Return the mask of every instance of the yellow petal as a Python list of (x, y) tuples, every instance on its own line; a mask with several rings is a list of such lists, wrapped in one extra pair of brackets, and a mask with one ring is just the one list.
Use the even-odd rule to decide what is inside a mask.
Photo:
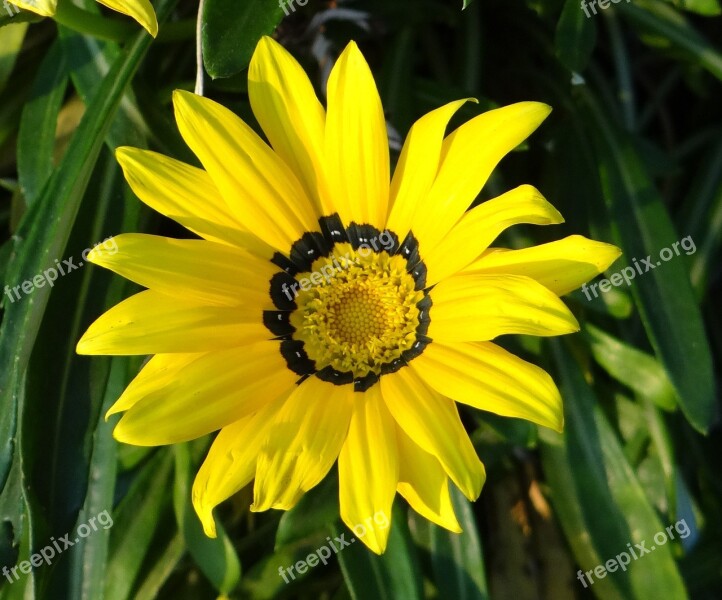
[(214, 101), (178, 89), (173, 96), (177, 123), (183, 138), (199, 159), (213, 180), (237, 219), (244, 223), (253, 223), (255, 233), (267, 243), (282, 252), (287, 253), (291, 245), (306, 232), (318, 229), (317, 216), (299, 181), (287, 165), (257, 134), (232, 112)]
[(100, 3), (116, 11), (129, 16), (136, 20), (140, 24), (154, 37), (158, 34), (158, 22), (152, 4), (147, 0), (96, 0)]
[(430, 293), (433, 303), (431, 310), (431, 323), (427, 334), (434, 340), (445, 342), (487, 341), (504, 334), (522, 334), (540, 336), (550, 336), (561, 335), (578, 331), (579, 326), (575, 318), (563, 302), (553, 293), (531, 278), (513, 275), (458, 275), (441, 282)]
[(57, 0), (11, 0), (9, 3), (22, 9), (27, 10), (46, 17), (55, 15), (57, 7)]
[(272, 337), (261, 321), (257, 312), (244, 311), (237, 307), (208, 306), (148, 290), (131, 297), (110, 309), (90, 326), (78, 343), (77, 350), (78, 354), (97, 355), (142, 355), (164, 353), (197, 353), (234, 347), (261, 341)]
[(606, 270), (621, 254), (621, 250), (613, 245), (595, 241), (576, 234), (560, 240), (519, 250), (490, 249), (465, 269), (463, 273), (488, 274), (503, 274), (522, 275), (532, 278), (559, 296), (567, 294)]
[(334, 212), (333, 205), (330, 200), (324, 165), (325, 112), (315, 93), (312, 85), (303, 69), (287, 50), (268, 36), (264, 36), (258, 43), (249, 67), (248, 90), (252, 110), (273, 148), (295, 172), (309, 197), (314, 201), (319, 215), (328, 215)]
[(522, 185), (496, 198), (487, 201), (468, 211), (441, 242), (431, 251), (424, 254), (424, 261), (428, 270), (427, 285), (432, 285), (457, 272), (481, 255), (494, 240), (509, 226), (522, 223), (539, 225), (558, 224), (564, 221), (560, 213), (532, 186)]
[(182, 369), (173, 380), (151, 391), (127, 411), (114, 430), (114, 436), (118, 441), (141, 446), (163, 445), (192, 440), (217, 430), (257, 410), (267, 402), (290, 392), (294, 387), (299, 376), (288, 370), (279, 350), (279, 343), (269, 341), (241, 348), (203, 354)]
[(462, 531), (455, 515), (449, 491), (448, 478), (441, 465), (435, 457), (424, 450), (409, 437), (397, 426), (396, 431), (397, 435), (400, 467), (398, 491), (409, 503), (414, 510), (424, 517), (440, 526), (457, 533)]
[(399, 469), (394, 422), (379, 394), (379, 386), (375, 385), (363, 394), (354, 394), (354, 410), (347, 437), (338, 459), (340, 506), (340, 513), (343, 521), (368, 548), (380, 555), (385, 550), (389, 534), (392, 507), (398, 481)]
[(132, 190), (147, 205), (208, 240), (226, 243), (245, 248), (269, 260), (275, 252), (238, 222), (208, 174), (203, 170), (155, 152), (129, 147), (121, 147), (116, 150), (116, 157)]
[(561, 396), (551, 377), (542, 369), (517, 357), (496, 345), (488, 342), (445, 344), (435, 342), (428, 345), (422, 354), (410, 362), (411, 369), (428, 385), (444, 396), (476, 408), (504, 416), (525, 419), (561, 432), (563, 426), (563, 413)]
[(194, 507), (203, 525), (205, 533), (210, 537), (216, 537), (216, 527), (212, 512), (216, 506), (239, 491), (251, 481), (255, 473), (259, 449), (270, 429), (274, 417), (284, 398), (266, 403), (259, 411), (223, 428), (214, 441), (195, 479), (192, 490), (192, 499)]
[(203, 240), (180, 240), (144, 234), (122, 234), (113, 238), (115, 250), (109, 250), (106, 245), (96, 247), (87, 257), (90, 262), (108, 269), (143, 286), (168, 295), (208, 304), (231, 306), (245, 305), (263, 309), (270, 306), (269, 279), (279, 269), (267, 261), (263, 261), (240, 249)]
[(382, 230), (385, 226), (388, 214), (389, 182), (390, 176), (388, 139), (382, 104), (371, 72), (363, 56), (354, 42), (350, 42), (335, 64), (330, 75), (327, 88), (326, 154), (332, 195), (339, 214), (346, 225), (353, 221), (362, 224), (370, 224)]
[(107, 412), (105, 416), (106, 420), (114, 414), (125, 412), (145, 397), (164, 388), (175, 380), (180, 372), (185, 369), (188, 365), (202, 357), (204, 353), (179, 354), (160, 354), (153, 357), (146, 363), (138, 374), (125, 389), (120, 397)]
[(425, 115), (415, 122), (408, 133), (391, 182), (390, 195), (391, 209), (387, 227), (403, 240), (410, 228), (420, 200), (428, 193), (438, 171), (443, 141), (447, 125), (454, 114), (466, 101), (471, 99), (465, 99), (449, 103)]
[(254, 488), (254, 501), (251, 511), (263, 511), (272, 508), (286, 510), (292, 508), (303, 495), (322, 480), (336, 461), (346, 436), (351, 418), (353, 390), (351, 386), (337, 386), (312, 376), (299, 385), (278, 411), (267, 436), (260, 449)]
[(485, 479), (485, 469), (478, 457), (462, 424), (454, 402), (440, 395), (426, 385), (409, 368), (403, 368), (395, 373), (383, 376), (380, 381), (381, 389), (384, 401), (399, 427), (418, 445), (438, 459), (445, 471), (468, 499), (475, 500), (479, 495)]
[(461, 126), (444, 140), (440, 169), (430, 192), (421, 202), (412, 227), (424, 253), (434, 248), (460, 218), (478, 195), (493, 170), (501, 159), (534, 131), (548, 115), (551, 109), (547, 105), (535, 102), (521, 102), (483, 113)]

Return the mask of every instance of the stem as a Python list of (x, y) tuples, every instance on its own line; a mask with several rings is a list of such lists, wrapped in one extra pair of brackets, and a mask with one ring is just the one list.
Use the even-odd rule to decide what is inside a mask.
[(200, 0), (199, 5), (196, 29), (196, 58), (197, 66), (195, 92), (197, 95), (204, 96), (204, 71), (203, 58), (202, 35), (202, 23), (205, 0)]

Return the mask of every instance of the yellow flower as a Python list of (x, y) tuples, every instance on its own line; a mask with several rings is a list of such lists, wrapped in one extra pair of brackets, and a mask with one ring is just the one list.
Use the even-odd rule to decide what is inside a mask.
[[(154, 10), (149, 0), (96, 0), (100, 3), (114, 10), (133, 18), (145, 28), (149, 33), (155, 37), (158, 32), (158, 24)], [(58, 0), (8, 0), (9, 3), (21, 8), (43, 16), (52, 17), (56, 12)]]
[(77, 344), (82, 354), (154, 355), (108, 413), (126, 412), (113, 433), (118, 440), (136, 445), (159, 445), (187, 441), (220, 429), (193, 486), (193, 502), (208, 535), (216, 535), (212, 509), (255, 479), (253, 510), (288, 509), (323, 479), (338, 459), (341, 517), (348, 526), (365, 525), (364, 543), (377, 554), (385, 549), (389, 528), (384, 526), (397, 490), (422, 516), (452, 531), (460, 531), (450, 500), (449, 479), (471, 500), (479, 496), (486, 473), (461, 423), (455, 402), (562, 430), (561, 396), (549, 375), (491, 342), (502, 334), (557, 335), (578, 331), (578, 322), (559, 298), (607, 268), (621, 254), (616, 247), (575, 236), (521, 251), (488, 248), (507, 226), (519, 223), (562, 223), (562, 217), (532, 186), (524, 185), (467, 211), (499, 160), (528, 136), (551, 111), (544, 103), (523, 102), (481, 114), (444, 137), (449, 120), (465, 100), (455, 101), (424, 116), (411, 128), (391, 182), (385, 117), (373, 77), (356, 44), (350, 43), (335, 64), (328, 83), (328, 108), (325, 112), (300, 65), (276, 41), (261, 39), (248, 70), (251, 106), (271, 146), (230, 111), (210, 100), (182, 91), (174, 95), (176, 118), (183, 137), (203, 165), (203, 170), (149, 151), (123, 147), (116, 153), (131, 187), (144, 202), (198, 234), (202, 240), (180, 240), (134, 233), (116, 236), (117, 253), (94, 249), (88, 259), (149, 289), (126, 300), (98, 319)]

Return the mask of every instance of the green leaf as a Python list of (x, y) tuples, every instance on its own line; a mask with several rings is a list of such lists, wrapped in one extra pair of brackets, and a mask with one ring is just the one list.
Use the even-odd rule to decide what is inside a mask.
[[(541, 448), (544, 471), (550, 486), (554, 505), (568, 540), (583, 571), (588, 571), (605, 564), (626, 552), (630, 564), (622, 571), (618, 566), (603, 577), (592, 575), (592, 585), (582, 574), (578, 585), (591, 588), (601, 598), (687, 598), (687, 594), (672, 553), (673, 542), (655, 542), (654, 535), (660, 532), (665, 533), (666, 523), (661, 522), (625, 457), (618, 438), (600, 408), (598, 402), (578, 366), (560, 342), (553, 341), (551, 345), (561, 378), (561, 387), (565, 410), (565, 433), (561, 435), (541, 428)], [(650, 551), (634, 560), (629, 551), (630, 547), (643, 542)]]
[(589, 18), (581, 8), (578, 0), (566, 0), (556, 30), (555, 42), (557, 55), (562, 63), (571, 71), (580, 72), (586, 68), (596, 43), (597, 30), (594, 18)]
[(275, 543), (276, 549), (296, 543), (325, 531), (329, 524), (337, 521), (339, 515), (338, 496), (338, 478), (335, 468), (322, 482), (304, 495), (295, 507), (283, 513), (277, 530)]
[[(112, 437), (112, 425), (104, 420), (105, 413), (119, 396), (125, 386), (127, 375), (127, 359), (115, 357), (112, 361), (111, 370), (102, 408), (93, 438), (93, 450), (89, 467), (90, 477), (85, 503), (79, 515), (76, 526), (105, 511), (110, 511), (113, 505), (117, 471), (117, 444)], [(73, 562), (70, 583), (70, 596), (79, 600), (93, 600), (102, 596), (107, 562), (110, 532), (99, 531), (94, 535), (81, 541), (74, 550), (71, 558)]]
[(720, 4), (719, 0), (668, 0), (678, 9), (684, 10), (706, 16), (717, 16), (722, 14), (722, 7)]
[(25, 36), (28, 26), (26, 22), (21, 24), (16, 24), (0, 29), (0, 91), (4, 90), (17, 61)]
[[(0, 283), (2, 283), (4, 288), (7, 266), (11, 259), (14, 243), (12, 237), (0, 246)], [(7, 296), (3, 295), (2, 299), (0, 299), (0, 304), (7, 302)]]
[[(3, 584), (0, 588), (0, 600), (35, 600), (34, 579), (34, 571), (26, 575), (17, 571), (19, 578), (8, 585)], [(14, 555), (12, 560), (2, 560), (2, 566), (8, 566), (15, 562), (19, 562), (29, 559), (31, 554), (30, 531), (29, 519), (23, 514), (17, 534), (19, 541), (17, 549), (13, 554), (17, 554), (17, 560)], [(20, 505), (20, 512), (24, 513), (25, 504), (12, 506), (4, 506), (4, 502), (0, 498), (0, 519), (4, 527), (7, 523), (6, 518), (7, 510), (16, 511)], [(14, 476), (20, 470), (15, 470), (11, 475), (7, 485), (20, 488), (19, 477)], [(0, 560), (5, 557), (4, 549), (0, 548)], [(17, 497), (22, 498), (22, 491), (18, 489)], [(12, 495), (6, 493), (3, 497), (7, 498)]]
[(157, 560), (134, 595), (133, 600), (156, 600), (159, 596), (161, 589), (172, 573), (185, 553), (186, 547), (182, 534), (178, 532), (167, 545), (165, 549), (159, 552)]
[[(61, 26), (60, 36), (73, 84), (83, 102), (88, 105), (98, 92), (101, 83), (108, 74), (110, 67), (122, 54), (120, 47), (116, 44), (81, 35)], [(112, 151), (118, 146), (127, 145), (145, 148), (149, 132), (135, 101), (132, 89), (128, 87), (123, 92), (123, 96), (116, 112), (109, 118), (110, 126), (104, 141)]]
[(157, 453), (142, 469), (139, 475), (134, 479), (130, 489), (115, 512), (114, 523), (111, 533), (110, 558), (104, 579), (104, 600), (129, 600), (133, 597), (132, 590), (147, 557), (154, 537), (161, 523), (161, 516), (171, 501), (170, 486), (173, 469), (173, 456), (170, 448), (164, 448)]
[[(62, 256), (83, 195), (98, 157), (113, 114), (119, 105), (123, 93), (153, 39), (148, 35), (140, 33), (114, 64), (84, 116), (61, 163), (36, 203), (29, 208), (18, 232), (17, 252), (7, 271), (6, 280), (18, 283), (29, 280), (53, 265), (57, 257)], [(34, 291), (32, 302), (17, 301), (7, 306), (0, 333), (0, 438), (4, 442), (0, 452), (0, 487), (4, 485), (12, 459), (18, 394), (51, 290), (47, 286)], [(164, 0), (158, 8), (159, 19), (167, 16), (177, 0)]]
[(241, 3), (236, 0), (206, 0), (202, 17), (202, 36), (203, 56), (205, 68), (212, 78), (225, 78), (234, 75), (247, 67), (259, 39), (264, 35), (270, 35), (284, 16), (284, 9), (290, 13), (302, 7), (296, 5), (296, 0), (288, 0), (284, 3), (277, 0), (245, 0)]
[(227, 594), (235, 588), (240, 580), (241, 570), (240, 562), (232, 545), (220, 523), (217, 524), (217, 538), (210, 538), (205, 535), (200, 521), (191, 504), (191, 472), (192, 466), (188, 444), (175, 445), (175, 471), (174, 504), (176, 518), (179, 529), (182, 533), (188, 550), (201, 570), (220, 593)]
[(353, 600), (364, 600), (368, 598), (379, 600), (395, 600), (401, 598), (405, 600), (422, 599), (421, 574), (413, 543), (409, 534), (405, 511), (395, 502), (386, 552), (379, 556), (369, 550), (347, 530), (336, 523), (332, 528), (334, 536), (345, 534), (348, 541), (355, 540), (351, 545), (344, 548), (338, 553), (339, 562), (350, 594)]
[(437, 586), (444, 596), (461, 600), (489, 600), (489, 595), (482, 547), (472, 505), (454, 485), (450, 484), (450, 490), (456, 514), (463, 531), (461, 534), (454, 533), (435, 525), (431, 525), (431, 551), (432, 565)]
[[(102, 405), (115, 399), (122, 389), (116, 378), (108, 389), (111, 360), (78, 358), (75, 352), (75, 343), (88, 323), (110, 302), (118, 301), (125, 282), (97, 269), (81, 268), (57, 278), (44, 315), (39, 337), (44, 342), (34, 347), (29, 367), (21, 423), (20, 447), (32, 510), (30, 516), (33, 523), (33, 545), (42, 547), (50, 535), (70, 531), (102, 512), (112, 508), (115, 479), (115, 444), (110, 436), (110, 429), (102, 420)], [(121, 184), (120, 169), (109, 152), (105, 151), (86, 193), (68, 245), (69, 256), (79, 257), (84, 248), (93, 246), (109, 228), (112, 221), (124, 207), (116, 202)], [(54, 589), (65, 585), (70, 570), (72, 581), (78, 591), (77, 599), (97, 589), (99, 573), (104, 572), (107, 541), (107, 532), (97, 532), (79, 543), (50, 569), (39, 570), (36, 576), (39, 589)], [(38, 422), (37, 414), (42, 414), (46, 417)], [(80, 268), (82, 261), (78, 258), (74, 262)], [(97, 567), (91, 572), (84, 567)], [(77, 442), (69, 445), (68, 438)]]
[(621, 2), (618, 6), (621, 13), (630, 21), (644, 31), (660, 36), (665, 43), (669, 43), (684, 51), (697, 63), (707, 70), (718, 79), (722, 81), (722, 53), (688, 23), (686, 19), (671, 7), (663, 3), (653, 0), (636, 0), (632, 3)]
[[(334, 563), (333, 553), (329, 545), (329, 531), (326, 529), (289, 546), (284, 546), (262, 557), (244, 574), (239, 591), (240, 597), (258, 600), (273, 600), (277, 598), (288, 597), (287, 589), (299, 590), (306, 586), (305, 582), (314, 579), (315, 574)], [(256, 539), (246, 546), (256, 554), (263, 544)], [(306, 563), (308, 568), (302, 573), (294, 567), (300, 561)], [(320, 549), (328, 549), (328, 556)]]
[(662, 409), (669, 411), (674, 410), (677, 404), (675, 390), (661, 365), (651, 356), (606, 333), (602, 330), (590, 324), (585, 324), (584, 329), (590, 342), (590, 347), (595, 360), (613, 377), (642, 396), (649, 399)]
[(0, 4), (0, 28), (6, 29), (9, 26), (23, 24), (30, 24), (39, 22), (44, 18), (35, 13), (28, 11), (21, 10), (19, 13), (11, 15), (6, 14), (2, 9), (2, 4)]
[(53, 153), (55, 146), (55, 137), (58, 115), (63, 103), (68, 81), (65, 58), (59, 43), (55, 42), (43, 60), (32, 88), (30, 97), (24, 107), (21, 117), (17, 148), (18, 178), (25, 201), (29, 206), (33, 203), (52, 174), (53, 168)]
[[(74, 136), (62, 161), (36, 202), (29, 207), (17, 233), (16, 251), (7, 271), (6, 280), (15, 285), (31, 280), (55, 265), (55, 260), (62, 256), (75, 222), (80, 205), (103, 145), (103, 140), (126, 87), (132, 78), (152, 40), (148, 34), (140, 33), (113, 65), (87, 110)], [(27, 477), (20, 453), (15, 450), (19, 423), (25, 421), (25, 408), (22, 394), (31, 356), (49, 299), (51, 287), (46, 286), (33, 289), (32, 298), (24, 298), (6, 305), (0, 335), (0, 471), (0, 488), (4, 488), (12, 465), (22, 470), (21, 478)], [(162, 0), (158, 7), (158, 18), (164, 21), (178, 0)], [(0, 546), (13, 543), (5, 537), (12, 532), (6, 529), (0, 532)], [(12, 490), (7, 488), (2, 494), (11, 494)], [(34, 526), (32, 522), (29, 529), (34, 536)]]
[[(722, 237), (716, 233), (722, 226), (722, 140), (706, 151), (704, 160), (692, 178), (692, 185), (685, 197), (683, 205), (687, 210), (684, 219), (684, 230), (696, 243), (695, 252), (691, 255), (692, 265), (690, 271), (692, 283), (699, 298), (703, 297), (709, 283), (709, 279), (714, 276), (716, 266), (719, 262), (720, 251), (722, 247)], [(719, 139), (722, 132), (718, 131), (715, 137)]]
[[(715, 415), (716, 403), (716, 387), (710, 350), (701, 314), (697, 304), (683, 256), (679, 256), (679, 242), (683, 236), (676, 233), (669, 214), (627, 135), (610, 120), (589, 93), (585, 93), (593, 135), (605, 200), (616, 228), (616, 234), (628, 265), (635, 277), (630, 287), (649, 339), (677, 392), (682, 410), (689, 422), (701, 432), (707, 431)], [(652, 268), (645, 266), (642, 275), (631, 266), (633, 260), (651, 260)], [(671, 248), (677, 243), (677, 255), (662, 263), (660, 252)]]

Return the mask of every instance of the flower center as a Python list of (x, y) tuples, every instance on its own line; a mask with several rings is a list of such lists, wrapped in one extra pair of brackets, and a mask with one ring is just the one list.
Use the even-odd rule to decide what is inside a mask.
[(422, 353), (431, 340), (427, 337), (432, 301), (426, 290), (426, 267), (420, 255), (418, 242), (411, 231), (400, 241), (395, 231), (382, 231), (368, 224), (352, 222), (347, 225), (335, 213), (319, 218), (319, 230), (306, 232), (291, 246), (287, 254), (275, 253), (270, 261), (278, 268), (269, 281), (269, 294), (274, 307), (263, 311), (263, 323), (279, 343), (279, 351), (289, 370), (299, 375), (299, 384), (311, 375), (336, 385), (353, 385), (354, 392), (365, 392), (378, 382), (382, 376), (398, 371)]
[(368, 280), (357, 285), (345, 286), (338, 286), (338, 291), (333, 299), (327, 304), (328, 314), (326, 318), (329, 338), (341, 344), (360, 346), (364, 345), (375, 339), (377, 340), (384, 336), (391, 324), (386, 312), (390, 308), (394, 298), (390, 298), (387, 290), (373, 289)]
[(352, 374), (355, 379), (364, 377), (370, 373), (380, 375), (384, 366), (398, 359), (414, 345), (419, 324), (419, 309), (417, 305), (424, 297), (423, 291), (416, 290), (415, 280), (407, 271), (407, 263), (401, 256), (353, 249), (347, 242), (335, 245), (333, 254), (319, 258), (312, 263), (310, 272), (297, 274), (295, 278), (301, 286), (296, 302), (297, 308), (289, 318), (294, 330), (293, 339), (302, 342), (309, 359), (314, 361), (318, 372), (328, 367), (338, 372)]

